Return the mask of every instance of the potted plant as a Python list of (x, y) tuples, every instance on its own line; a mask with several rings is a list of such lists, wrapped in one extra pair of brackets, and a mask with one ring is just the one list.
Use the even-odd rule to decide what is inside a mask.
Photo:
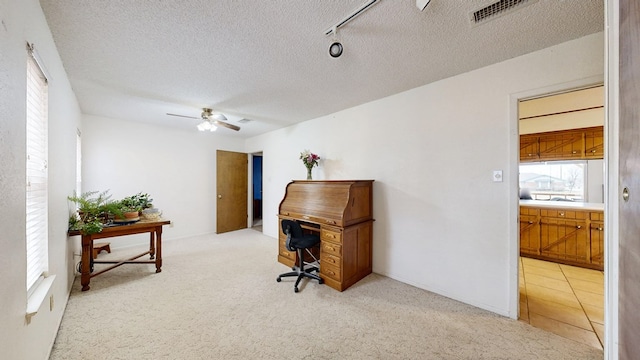
[(74, 196), (68, 196), (68, 200), (74, 202), (77, 208), (77, 212), (69, 217), (69, 230), (76, 230), (86, 234), (92, 234), (101, 232), (104, 226), (108, 221), (110, 217), (117, 215), (123, 215), (118, 202), (110, 200), (112, 195), (108, 194), (109, 190), (101, 192), (95, 191), (86, 192), (79, 195), (74, 192)]
[(142, 210), (152, 207), (152, 203), (153, 199), (151, 199), (149, 194), (140, 192), (140, 193), (123, 198), (120, 202), (123, 211), (131, 211), (131, 212), (135, 211), (141, 214)]

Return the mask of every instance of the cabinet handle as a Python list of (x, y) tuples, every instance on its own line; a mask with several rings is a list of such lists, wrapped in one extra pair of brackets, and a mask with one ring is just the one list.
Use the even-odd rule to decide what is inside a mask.
[(530, 157), (534, 155), (534, 154), (529, 153), (528, 156)]
[(578, 151), (574, 150), (573, 149), (572, 154), (576, 154), (577, 152)]
[(306, 220), (310, 219), (310, 217), (306, 215), (303, 215), (302, 218)]
[(329, 246), (325, 246), (326, 249), (333, 251), (335, 251), (335, 249), (334, 248)]
[(576, 226), (577, 229), (581, 229), (581, 226), (579, 225)]
[(598, 227), (597, 230), (601, 231), (604, 229), (602, 227)]
[(560, 212), (559, 215), (560, 216), (565, 216), (565, 213), (564, 212)]
[(335, 221), (331, 220), (326, 220), (327, 225), (328, 224), (332, 224), (335, 225), (336, 223)]
[(335, 264), (335, 260), (329, 258), (329, 259), (324, 260), (326, 261), (326, 262)]
[(328, 270), (326, 270), (327, 273), (331, 275), (335, 275), (336, 274), (332, 271)]
[(597, 152), (596, 151), (595, 149), (590, 151), (593, 153)]
[(528, 221), (529, 224), (533, 224), (533, 221)]

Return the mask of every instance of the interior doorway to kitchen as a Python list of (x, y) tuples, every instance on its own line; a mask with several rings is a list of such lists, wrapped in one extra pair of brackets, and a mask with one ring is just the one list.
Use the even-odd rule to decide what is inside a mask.
[(520, 197), (519, 208), (519, 319), (532, 325), (591, 346), (602, 349), (604, 345), (604, 183), (604, 86), (595, 85), (558, 93), (519, 100), (518, 115), (520, 139), (519, 178)]

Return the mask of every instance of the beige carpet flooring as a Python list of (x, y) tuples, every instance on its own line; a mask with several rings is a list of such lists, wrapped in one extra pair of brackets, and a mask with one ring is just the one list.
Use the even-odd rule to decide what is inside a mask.
[[(292, 277), (277, 284), (276, 277), (289, 269), (276, 261), (277, 240), (250, 229), (225, 234), (204, 236), (168, 241), (163, 244), (163, 272), (155, 274), (153, 265), (125, 265), (91, 279), (91, 291), (81, 292), (77, 277), (52, 351), (50, 359), (378, 359), (603, 359), (602, 351), (525, 324), (402, 283), (374, 273), (342, 293), (315, 282), (304, 282), (298, 295), (294, 293)], [(141, 252), (141, 248), (128, 248), (100, 254), (100, 259), (117, 258)]]

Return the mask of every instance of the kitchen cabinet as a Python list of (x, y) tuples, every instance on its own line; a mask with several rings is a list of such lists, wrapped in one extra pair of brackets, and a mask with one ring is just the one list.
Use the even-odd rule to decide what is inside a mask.
[(595, 128), (589, 128), (585, 130), (585, 158), (590, 159), (604, 159), (604, 131), (603, 127), (597, 127)]
[(593, 159), (602, 159), (604, 156), (604, 131), (602, 126), (597, 127), (583, 128), (541, 133), (527, 134), (520, 135), (520, 162), (547, 161)]
[(605, 252), (604, 245), (604, 213), (600, 212), (590, 212), (590, 218), (591, 222), (590, 225), (590, 229), (591, 263), (599, 265), (600, 267), (604, 267)]
[(527, 254), (539, 256), (540, 254), (540, 209), (522, 207), (520, 213), (520, 250), (521, 254)]
[(603, 270), (604, 262), (604, 213), (600, 210), (565, 208), (553, 208), (548, 202), (543, 206), (520, 206), (520, 255), (522, 256), (594, 269)]

